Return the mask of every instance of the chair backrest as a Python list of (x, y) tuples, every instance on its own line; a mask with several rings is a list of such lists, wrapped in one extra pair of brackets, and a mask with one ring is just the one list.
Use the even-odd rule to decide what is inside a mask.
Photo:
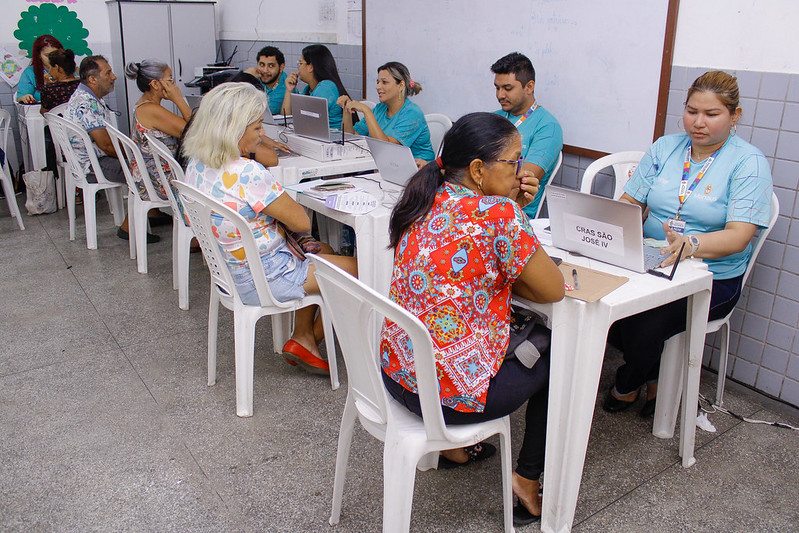
[(92, 140), (86, 131), (78, 124), (74, 123), (67, 119), (59, 116), (51, 111), (45, 114), (45, 119), (50, 129), (54, 142), (59, 148), (67, 164), (66, 167), (77, 181), (86, 184), (86, 172), (83, 168), (78, 155), (70, 139), (74, 139), (83, 146), (89, 156), (90, 168), (99, 183), (111, 183), (105, 178), (97, 158)]
[(634, 172), (645, 153), (641, 151), (625, 151), (607, 155), (591, 163), (585, 171), (581, 182), (580, 191), (589, 194), (593, 193), (593, 185), (597, 174), (603, 169), (612, 166), (615, 177), (612, 199), (618, 200), (623, 193), (624, 186)]
[(226, 262), (226, 256), (213, 232), (212, 216), (222, 216), (233, 224), (240, 236), (245, 253), (247, 265), (251, 272), (254, 284), (262, 307), (269, 306), (288, 309), (294, 306), (293, 301), (281, 302), (274, 299), (269, 288), (260, 258), (260, 254), (251, 229), (246, 220), (234, 210), (188, 184), (175, 181), (174, 185), (178, 190), (185, 213), (189, 219), (192, 230), (200, 245), (211, 275), (212, 283), (233, 297), (234, 301), (243, 307)]
[(157, 171), (159, 180), (163, 188), (170, 203), (170, 206), (174, 214), (180, 213), (184, 215), (180, 218), (187, 227), (189, 223), (186, 216), (176, 188), (173, 184), (174, 181), (184, 181), (184, 174), (183, 170), (179, 164), (174, 158), (171, 151), (158, 139), (152, 136), (148, 133), (144, 133), (149, 143)]
[[(558, 159), (550, 175), (547, 185), (550, 184), (557, 174), (560, 168), (562, 163), (563, 157), (562, 151), (558, 154)], [(547, 192), (545, 187), (539, 202), (536, 213), (535, 218), (539, 217), (545, 202)]]
[(452, 120), (444, 114), (433, 113), (424, 115), (430, 132), (430, 138), (433, 150), (436, 155), (440, 155), (441, 146), (444, 136), (451, 127), (452, 125)]
[[(9, 128), (11, 119), (10, 114), (6, 109), (0, 109), (0, 147), (5, 155), (3, 165), (6, 169), (10, 169), (10, 166), (8, 162), (9, 157), (8, 154), (7, 144)], [(11, 176), (10, 170), (6, 172)]]
[(770, 204), (770, 216), (768, 226), (760, 230), (759, 234), (755, 238), (753, 245), (752, 254), (749, 261), (742, 280), (742, 287), (744, 287), (753, 269), (760, 251), (765, 243), (767, 237), (775, 225), (779, 215), (779, 199), (773, 192)]
[(132, 139), (115, 128), (110, 122), (106, 121), (105, 126), (118, 157), (130, 191), (143, 199), (136, 181), (142, 183), (150, 200), (158, 200), (160, 197), (154, 187), (139, 147)]
[(426, 433), (429, 440), (451, 440), (444, 421), (438, 392), (439, 388), (431, 338), (427, 329), (418, 318), (331, 263), (313, 254), (308, 255), (315, 267), (315, 276), (342, 350), (347, 368), (349, 393), (355, 395), (355, 402), (360, 414), (377, 424), (386, 424), (390, 417), (387, 392), (381, 377), (379, 346), (376, 342), (373, 328), (364, 326), (384, 317), (395, 323), (405, 331), (412, 342), (418, 390)]

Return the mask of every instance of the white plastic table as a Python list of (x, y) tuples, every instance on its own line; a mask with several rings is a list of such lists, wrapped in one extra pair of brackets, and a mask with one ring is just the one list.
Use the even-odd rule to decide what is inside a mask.
[[(677, 386), (681, 377), (682, 414), (679, 451), (684, 468), (694, 464), (694, 449), (699, 382), (712, 283), (712, 275), (700, 260), (688, 260), (681, 262), (672, 281), (645, 274), (640, 274), (546, 246), (549, 255), (556, 255), (571, 263), (630, 278), (628, 282), (596, 302), (588, 303), (568, 297), (554, 304), (537, 304), (514, 298), (515, 305), (520, 303), (547, 316), (552, 330), (548, 416), (545, 467), (546, 488), (544, 492), (541, 530), (545, 532), (570, 532), (574, 517), (595, 405), (609, 327), (617, 320), (683, 298), (688, 297), (686, 338), (690, 340), (681, 369), (683, 375), (664, 375), (662, 365), (660, 379), (664, 391)], [(653, 434), (660, 437), (672, 437), (676, 420), (676, 402), (658, 396)]]
[(46, 166), (46, 156), (45, 149), (44, 128), (45, 124), (44, 119), (40, 112), (40, 104), (27, 105), (16, 102), (16, 106), (22, 151), (26, 171), (39, 170)]

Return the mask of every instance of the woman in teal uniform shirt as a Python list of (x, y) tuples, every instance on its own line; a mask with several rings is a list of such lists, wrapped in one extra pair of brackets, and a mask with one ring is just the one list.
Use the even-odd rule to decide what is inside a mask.
[(307, 84), (304, 94), (325, 98), (328, 103), (329, 124), (331, 128), (340, 129), (342, 120), (342, 108), (336, 103), (339, 97), (348, 94), (341, 81), (334, 58), (328, 48), (320, 44), (313, 44), (304, 48), (298, 63), (298, 70), (290, 74), (285, 81), (286, 89), (286, 96), (283, 102), (283, 114), (292, 114), (290, 94), (294, 92), (299, 80)]
[(40, 91), (44, 84), (44, 77), (50, 66), (47, 58), (47, 54), (54, 50), (64, 48), (62, 44), (56, 38), (51, 35), (41, 35), (33, 43), (31, 56), (32, 62), (23, 72), (19, 83), (17, 87), (17, 99), (20, 103), (29, 104), (35, 103), (41, 101)]
[[(710, 71), (697, 78), (689, 89), (683, 116), (685, 133), (663, 136), (651, 147), (626, 185), (621, 200), (650, 209), (644, 224), (644, 236), (668, 241), (669, 245), (665, 248), (663, 266), (673, 265), (684, 245), (684, 255), (701, 258), (714, 275), (708, 320), (723, 318), (733, 309), (740, 295), (743, 276), (752, 253), (751, 240), (757, 229), (769, 225), (772, 180), (768, 161), (760, 150), (734, 134), (735, 126), (741, 114), (738, 85), (734, 77), (722, 71)], [(606, 398), (604, 409), (609, 412), (618, 412), (631, 406), (639, 396), (639, 389), (646, 383), (646, 401), (641, 411), (642, 417), (654, 414), (660, 356), (666, 340), (685, 330), (687, 301), (683, 299), (621, 320), (614, 324), (609, 334), (609, 342), (622, 350), (625, 363), (617, 371), (616, 382)]]
[[(389, 62), (378, 68), (377, 91), (380, 102), (372, 109), (363, 103), (353, 100), (347, 96), (340, 96), (338, 103), (345, 111), (341, 127), (346, 131), (368, 136), (385, 141), (408, 146), (416, 159), (426, 162), (434, 160), (435, 154), (431, 144), (429, 129), (423, 113), (419, 106), (409, 100), (410, 96), (418, 94), (422, 89), (420, 84), (413, 81), (406, 66), (398, 62)], [(351, 111), (357, 111), (363, 114), (364, 118), (352, 126)]]

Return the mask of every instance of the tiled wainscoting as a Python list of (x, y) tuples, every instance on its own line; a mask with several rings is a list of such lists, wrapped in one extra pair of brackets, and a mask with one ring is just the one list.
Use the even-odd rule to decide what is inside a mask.
[[(780, 216), (761, 252), (752, 275), (731, 320), (730, 355), (728, 373), (733, 379), (799, 407), (799, 267), (799, 205), (796, 200), (799, 181), (799, 74), (791, 74), (742, 71), (736, 73), (740, 89), (743, 112), (736, 133), (762, 150), (771, 164), (775, 191), (780, 201)], [(682, 132), (681, 117), (688, 88), (695, 78), (710, 69), (674, 66), (672, 70), (666, 126), (666, 133)], [(591, 159), (565, 154), (562, 169), (555, 179), (556, 183), (576, 188)], [(704, 363), (718, 369), (719, 341), (715, 334), (708, 336)], [(606, 194), (611, 190), (612, 180), (608, 174), (605, 180), (597, 180), (597, 191)]]

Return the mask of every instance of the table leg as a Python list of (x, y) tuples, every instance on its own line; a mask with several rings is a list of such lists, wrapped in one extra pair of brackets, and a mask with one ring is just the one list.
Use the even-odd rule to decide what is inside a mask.
[(604, 355), (610, 316), (608, 309), (599, 302), (588, 304), (569, 298), (554, 304), (552, 320), (552, 343), (545, 467), (545, 488), (543, 498), (543, 512), (541, 530), (545, 532), (567, 532), (571, 530), (581, 481)]
[(682, 466), (686, 468), (692, 466), (695, 462), (694, 454), (697, 410), (700, 377), (710, 300), (710, 288), (696, 293), (688, 298), (688, 303), (686, 319), (686, 333), (688, 337), (689, 348), (687, 356), (687, 363), (684, 367), (682, 405), (680, 436), (680, 454), (682, 458)]

